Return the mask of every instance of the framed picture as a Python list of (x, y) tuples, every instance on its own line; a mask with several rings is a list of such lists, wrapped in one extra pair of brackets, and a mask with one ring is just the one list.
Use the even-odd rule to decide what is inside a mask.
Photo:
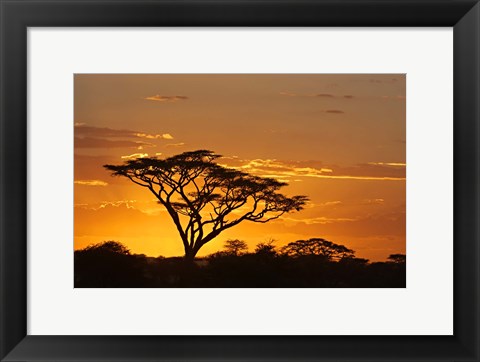
[(1, 164), (1, 361), (59, 360), (410, 360), (478, 361), (478, 192), (479, 6), (476, 1), (301, 2), (105, 1), (30, 2), (1, 0), (2, 21)]
[[(406, 288), (405, 226), (406, 196), (406, 74), (76, 74), (74, 80), (74, 223), (75, 237), (74, 288), (237, 288)], [(154, 92), (160, 88), (164, 93), (137, 97), (136, 89)], [(316, 155), (331, 155), (330, 161), (309, 160)], [(125, 100), (112, 107), (107, 105), (112, 98)], [(229, 131), (235, 137), (225, 137), (227, 119)], [(104, 117), (104, 112), (115, 112), (115, 116)], [(374, 148), (379, 153), (372, 162)]]

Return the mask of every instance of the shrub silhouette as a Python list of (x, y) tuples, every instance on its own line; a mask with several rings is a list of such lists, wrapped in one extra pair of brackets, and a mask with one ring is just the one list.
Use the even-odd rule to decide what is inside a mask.
[(166, 287), (189, 288), (202, 287), (215, 288), (219, 287), (240, 288), (405, 288), (406, 282), (405, 254), (394, 254), (385, 262), (370, 262), (366, 259), (356, 258), (353, 251), (341, 245), (319, 238), (313, 238), (306, 241), (302, 240), (287, 244), (280, 252), (276, 252), (273, 240), (258, 244), (253, 253), (220, 251), (203, 258), (197, 258), (194, 263), (185, 263), (183, 257), (149, 257), (133, 254), (122, 244), (112, 241), (92, 245), (75, 252), (75, 287), (112, 287)]
[(388, 261), (393, 263), (400, 264), (405, 264), (406, 262), (406, 255), (402, 254), (392, 254), (388, 257)]
[(255, 254), (266, 257), (273, 257), (277, 255), (277, 252), (276, 247), (274, 244), (275, 240), (271, 239), (265, 242), (258, 243), (255, 248)]
[(248, 246), (246, 242), (241, 240), (235, 239), (232, 239), (225, 241), (224, 246), (225, 252), (232, 255), (237, 256), (241, 254), (241, 253), (245, 253), (248, 249)]
[(112, 254), (131, 255), (130, 251), (127, 247), (120, 243), (115, 241), (106, 241), (104, 242), (87, 246), (86, 248), (81, 251), (84, 253), (95, 253), (99, 255), (102, 254)]
[(115, 241), (107, 241), (102, 243), (91, 245), (81, 250), (75, 251), (74, 256), (75, 263), (74, 266), (75, 270), (74, 287), (100, 287), (104, 288), (113, 287), (140, 287), (144, 286), (144, 277), (142, 269), (143, 257), (132, 255), (128, 249), (122, 244)]

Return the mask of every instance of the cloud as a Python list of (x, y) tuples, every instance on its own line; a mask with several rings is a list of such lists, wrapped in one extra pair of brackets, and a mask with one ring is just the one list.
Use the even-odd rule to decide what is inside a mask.
[(148, 143), (142, 142), (138, 142), (127, 140), (110, 140), (103, 138), (83, 137), (85, 138), (78, 137), (74, 137), (74, 144), (75, 148), (129, 148), (150, 147), (155, 145)]
[(405, 241), (406, 223), (405, 212), (404, 208), (392, 210), (393, 209), (378, 208), (376, 213), (361, 214), (362, 207), (358, 209), (359, 214), (355, 213), (351, 215), (340, 215), (321, 217), (313, 216), (306, 219), (304, 225), (300, 214), (294, 214), (285, 216), (286, 220), (282, 217), (279, 222), (271, 226), (280, 231), (299, 230), (294, 228), (300, 226), (303, 233), (307, 235), (323, 235), (327, 237), (330, 235), (336, 235), (336, 238), (345, 238), (350, 241), (353, 235), (360, 242), (365, 242), (362, 239), (375, 236), (391, 237), (393, 236), (404, 245)]
[(322, 225), (335, 223), (340, 222), (352, 222), (357, 220), (358, 219), (350, 218), (334, 218), (322, 217), (308, 218), (298, 219), (290, 217), (281, 217), (281, 220), (289, 222), (301, 223), (309, 225), (321, 224)]
[(397, 167), (406, 167), (406, 163), (396, 162), (370, 162), (367, 164), (372, 165), (390, 166)]
[(173, 147), (181, 147), (185, 145), (186, 144), (182, 142), (180, 143), (171, 144), (167, 144), (164, 146), (168, 148)]
[(108, 184), (109, 183), (99, 180), (77, 180), (73, 182), (75, 183), (74, 184), (85, 186), (107, 186)]
[(325, 110), (325, 113), (336, 114), (341, 114), (345, 113), (345, 112), (341, 110), (337, 110), (333, 109), (331, 110)]
[(316, 98), (337, 99), (353, 99), (354, 97), (355, 96), (349, 94), (347, 95), (337, 95), (329, 93), (305, 94), (299, 94), (287, 91), (283, 91), (278, 93), (283, 96), (295, 97)]
[(139, 133), (135, 133), (135, 136), (143, 138), (152, 139), (166, 139), (170, 140), (174, 138), (169, 134), (168, 133), (164, 134), (153, 134)]
[[(369, 80), (367, 81), (371, 83), (384, 84), (393, 84), (398, 82), (399, 80), (399, 78), (395, 77), (390, 77), (386, 75), (381, 75), (381, 76), (374, 78), (367, 79)], [(398, 77), (399, 77), (403, 80), (405, 80), (405, 75), (401, 74), (399, 74)]]
[(134, 207), (130, 204), (135, 203), (136, 203), (136, 200), (122, 200), (120, 201), (110, 202), (106, 201), (102, 202), (97, 208), (91, 208), (96, 210), (105, 208), (110, 207), (121, 207), (123, 206), (127, 208), (128, 209), (134, 209)]
[(135, 137), (137, 132), (129, 130), (123, 129), (115, 129), (104, 127), (99, 127), (87, 126), (82, 123), (75, 123), (75, 135), (81, 137), (107, 137), (111, 138), (120, 137)]
[(291, 178), (299, 179), (300, 177), (311, 178), (358, 180), (398, 181), (406, 181), (405, 167), (391, 167), (383, 165), (359, 164), (352, 166), (324, 165), (320, 162), (316, 161), (311, 161), (299, 162), (289, 161), (285, 162), (273, 159), (255, 159), (253, 160), (226, 160), (228, 164), (225, 166), (234, 168), (260, 176), (281, 179), (287, 179)]
[(297, 94), (290, 92), (285, 92), (283, 91), (279, 93), (280, 95), (293, 97), (297, 96)]
[(150, 134), (142, 132), (132, 130), (122, 129), (114, 129), (106, 127), (99, 127), (87, 126), (83, 123), (75, 123), (75, 136), (82, 137), (94, 137), (117, 138), (136, 138), (161, 139), (173, 139), (172, 135), (168, 133), (160, 134)]
[(365, 205), (383, 205), (385, 200), (381, 198), (377, 198), (375, 199), (367, 199), (363, 200), (362, 204)]
[(151, 216), (160, 214), (166, 212), (166, 210), (159, 206), (157, 200), (146, 201), (130, 200), (119, 200), (117, 201), (103, 201), (95, 203), (89, 203), (75, 204), (74, 207), (82, 210), (101, 211), (117, 210), (126, 209), (130, 210)]
[(383, 95), (385, 96), (381, 96), (381, 99), (388, 100), (404, 101), (406, 100), (406, 96), (402, 95), (392, 96)]
[(148, 157), (148, 153), (136, 153), (129, 155), (121, 156), (122, 159), (132, 159), (143, 158)]
[(176, 95), (174, 96), (164, 96), (160, 95), (156, 94), (158, 95), (151, 96), (144, 98), (145, 100), (161, 102), (169, 102), (169, 103), (186, 100), (189, 98), (185, 96)]
[(114, 129), (106, 127), (99, 127), (87, 126), (82, 123), (75, 123), (75, 147), (82, 148), (107, 148), (134, 147), (138, 149), (143, 149), (143, 147), (154, 146), (154, 144), (137, 141), (137, 139), (142, 139), (156, 140), (160, 139), (169, 140), (173, 139), (172, 135), (168, 133), (153, 134), (125, 129)]
[[(357, 99), (358, 97), (351, 94), (343, 94), (321, 93), (316, 94), (314, 93), (303, 93), (305, 94), (291, 92), (287, 91), (283, 91), (278, 93), (282, 96), (294, 97), (305, 98), (315, 98), (335, 100), (348, 100)], [(361, 96), (358, 98), (365, 99), (378, 99), (400, 101), (406, 101), (406, 95), (384, 95), (382, 96)], [(375, 83), (381, 83), (380, 81)]]
[(326, 202), (320, 203), (319, 206), (336, 206), (342, 204), (342, 202), (340, 201), (328, 201)]

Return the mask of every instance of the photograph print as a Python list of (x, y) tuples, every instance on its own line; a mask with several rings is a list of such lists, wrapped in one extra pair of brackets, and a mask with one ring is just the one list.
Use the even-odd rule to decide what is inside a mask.
[(75, 74), (74, 83), (74, 288), (406, 288), (406, 74)]

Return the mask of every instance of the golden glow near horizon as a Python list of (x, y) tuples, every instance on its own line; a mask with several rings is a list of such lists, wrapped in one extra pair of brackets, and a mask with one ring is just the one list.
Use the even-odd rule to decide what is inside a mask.
[(183, 255), (183, 247), (175, 228), (165, 211), (151, 193), (125, 179), (111, 176), (101, 165), (118, 164), (139, 157), (168, 157), (188, 150), (207, 149), (223, 155), (220, 164), (257, 175), (275, 178), (290, 184), (282, 190), (287, 195), (306, 194), (311, 200), (303, 211), (288, 214), (264, 225), (246, 222), (228, 230), (200, 250), (199, 257), (221, 249), (225, 240), (232, 238), (244, 239), (252, 250), (258, 242), (274, 239), (279, 247), (295, 240), (321, 237), (356, 250), (357, 256), (375, 260), (385, 260), (389, 254), (405, 253), (406, 169), (406, 77), (398, 74), (356, 75), (204, 75), (75, 75), (75, 221), (74, 236), (76, 249), (105, 240), (115, 240), (123, 243), (134, 252), (155, 256)]

